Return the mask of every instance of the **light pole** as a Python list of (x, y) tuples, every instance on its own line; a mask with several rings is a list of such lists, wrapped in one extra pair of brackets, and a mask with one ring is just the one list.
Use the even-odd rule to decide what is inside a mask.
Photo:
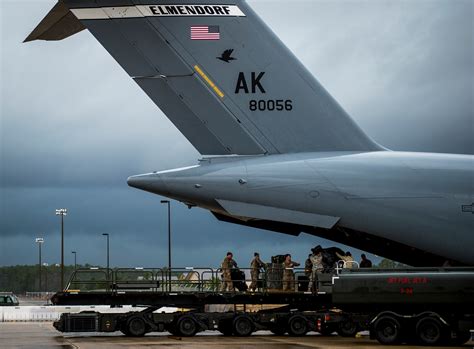
[(47, 263), (43, 263), (42, 266), (45, 267), (45, 291), (48, 292), (48, 268), (49, 264)]
[(170, 201), (168, 200), (161, 200), (162, 205), (163, 204), (167, 204), (168, 212), (168, 274), (169, 288), (170, 293), (171, 291), (171, 224), (170, 205)]
[(41, 252), (41, 247), (44, 242), (44, 239), (42, 238), (36, 238), (35, 241), (38, 245), (39, 249), (39, 264), (38, 262), (39, 268), (39, 292), (41, 292), (42, 288), (42, 271)]
[(104, 233), (101, 235), (106, 236), (107, 240), (107, 274), (109, 271), (109, 264), (110, 260), (109, 259), (109, 235), (108, 233)]
[(77, 256), (77, 252), (75, 251), (71, 251), (72, 254), (74, 254), (74, 268), (75, 272), (77, 268), (77, 258), (76, 258)]
[(64, 216), (67, 215), (67, 210), (66, 208), (62, 208), (60, 209), (56, 209), (56, 215), (60, 215), (61, 217), (61, 261), (60, 266), (61, 264), (61, 275), (60, 282), (61, 290), (65, 289), (64, 288)]

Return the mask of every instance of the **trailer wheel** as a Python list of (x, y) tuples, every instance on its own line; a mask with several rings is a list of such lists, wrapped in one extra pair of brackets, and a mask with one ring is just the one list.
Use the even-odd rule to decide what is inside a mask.
[(440, 344), (443, 338), (443, 326), (441, 322), (437, 319), (432, 317), (426, 317), (419, 320), (416, 325), (416, 334), (418, 339), (423, 345), (434, 346)]
[(196, 322), (192, 317), (188, 315), (185, 315), (180, 317), (177, 323), (177, 330), (179, 334), (185, 337), (191, 337), (195, 335), (197, 333), (198, 329)]
[(254, 330), (254, 326), (253, 322), (248, 316), (244, 315), (238, 315), (233, 321), (233, 332), (236, 336), (243, 337), (250, 336)]
[(398, 344), (401, 340), (401, 327), (399, 322), (394, 316), (385, 315), (376, 320), (373, 327), (374, 331), (375, 338), (382, 344)]
[(135, 337), (140, 337), (145, 335), (147, 331), (147, 326), (143, 318), (139, 316), (134, 316), (130, 318), (129, 318), (127, 322), (125, 331), (127, 335)]
[(342, 322), (341, 322), (337, 331), (338, 334), (343, 337), (355, 337), (358, 332), (358, 325), (351, 319), (347, 319)]
[(304, 316), (298, 315), (294, 315), (289, 319), (288, 324), (288, 332), (290, 336), (305, 336), (308, 331), (308, 325), (307, 320)]

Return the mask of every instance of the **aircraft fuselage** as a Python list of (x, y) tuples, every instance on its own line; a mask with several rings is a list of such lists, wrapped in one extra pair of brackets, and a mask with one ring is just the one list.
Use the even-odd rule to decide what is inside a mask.
[(469, 247), (474, 245), (474, 216), (472, 212), (474, 192), (474, 156), (465, 155), (381, 151), (364, 153), (344, 152), (325, 152), (245, 157), (213, 158), (204, 159), (198, 166), (131, 177), (127, 180), (131, 186), (168, 197), (246, 222), (262, 220), (292, 224), (330, 230), (336, 227), (358, 231), (415, 248), (443, 258), (470, 265), (474, 264), (474, 256)]

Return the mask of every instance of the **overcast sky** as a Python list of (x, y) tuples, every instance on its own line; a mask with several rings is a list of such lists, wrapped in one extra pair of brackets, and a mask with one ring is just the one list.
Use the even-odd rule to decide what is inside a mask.
[[(59, 262), (59, 220), (54, 214), (55, 208), (68, 207), (69, 213), (65, 219), (66, 235), (66, 263), (72, 263), (71, 250), (77, 250), (79, 263), (104, 264), (105, 239), (101, 234), (106, 232), (111, 234), (111, 261), (113, 265), (128, 266), (140, 265), (155, 266), (167, 263), (166, 212), (160, 197), (127, 187), (126, 178), (131, 175), (194, 164), (199, 157), (198, 153), (93, 37), (87, 30), (60, 42), (38, 41), (22, 45), (23, 40), (56, 2), (48, 0), (1, 0), (1, 52), (0, 265), (36, 263), (37, 253), (34, 237), (45, 237), (43, 260), (50, 263)], [(473, 100), (474, 2), (470, 0), (398, 1), (291, 1), (291, 8), (288, 1), (249, 1), (251, 5), (368, 134), (378, 142), (394, 150), (404, 150), (474, 154)], [(312, 245), (322, 243), (327, 246), (336, 244), (306, 235), (294, 237), (218, 222), (209, 212), (198, 209), (189, 210), (181, 204), (172, 202), (174, 265), (218, 265), (227, 250), (235, 251), (237, 262), (248, 264), (255, 249), (261, 251), (265, 259), (274, 254), (292, 252), (296, 260), (303, 261)]]

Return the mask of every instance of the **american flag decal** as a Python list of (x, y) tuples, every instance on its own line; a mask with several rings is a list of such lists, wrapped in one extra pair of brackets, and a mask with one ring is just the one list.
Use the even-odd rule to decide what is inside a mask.
[(191, 40), (220, 40), (220, 31), (219, 26), (216, 26), (200, 25), (198, 26), (191, 26), (190, 31), (190, 36)]

